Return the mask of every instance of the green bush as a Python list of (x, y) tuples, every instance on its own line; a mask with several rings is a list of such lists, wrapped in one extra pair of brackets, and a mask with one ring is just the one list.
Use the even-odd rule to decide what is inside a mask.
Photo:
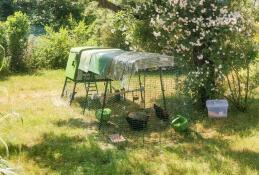
[(126, 41), (124, 35), (123, 37), (123, 33), (117, 30), (115, 31), (114, 32), (111, 28), (107, 27), (108, 28), (104, 28), (102, 31), (100, 39), (101, 39), (100, 41), (101, 45), (106, 46), (104, 47), (118, 48), (126, 50), (129, 50), (129, 46)]
[(20, 71), (24, 70), (25, 67), (24, 56), (27, 44), (29, 29), (30, 28), (29, 21), (27, 16), (21, 12), (17, 12), (13, 15), (8, 17), (6, 23), (6, 27), (8, 46), (8, 52), (11, 58), (10, 62), (10, 66), (12, 71)]
[(5, 55), (5, 51), (4, 47), (0, 45), (0, 70), (1, 72), (4, 62)]
[(90, 35), (88, 29), (86, 25), (83, 21), (81, 21), (71, 30), (70, 31), (71, 35), (75, 43), (75, 45), (80, 46), (85, 45), (90, 37)]
[(136, 19), (134, 15), (130, 12), (126, 11), (121, 11), (123, 12), (119, 12), (112, 16), (111, 22), (109, 23), (109, 27), (106, 27), (107, 32), (104, 33), (104, 37), (102, 36), (103, 40), (101, 41), (106, 45), (114, 47), (118, 47), (124, 49), (128, 49), (140, 51), (158, 52), (162, 49), (156, 44), (156, 39), (153, 34), (153, 30), (150, 26), (149, 24), (149, 20), (142, 20)]
[(33, 48), (32, 60), (30, 61), (33, 68), (53, 68), (51, 69), (65, 68), (67, 61), (70, 49), (72, 47), (87, 45), (87, 43), (89, 40), (90, 34), (88, 29), (85, 23), (82, 21), (78, 23), (70, 19), (70, 23), (72, 27), (72, 29), (66, 28), (61, 28), (59, 31), (55, 32), (53, 28), (49, 27), (46, 27), (46, 35), (40, 37), (36, 43), (34, 49)]
[(5, 23), (0, 21), (0, 45), (2, 45), (6, 50), (7, 46), (6, 36), (5, 27)]
[(0, 67), (1, 75), (6, 74), (9, 72), (9, 67), (10, 61), (7, 56), (6, 58), (7, 44), (6, 31), (6, 27), (5, 23), (0, 21), (0, 51), (1, 49), (0, 54)]
[(104, 25), (103, 23), (101, 30), (100, 28), (101, 33), (100, 40), (101, 45), (106, 46), (104, 47), (120, 48), (125, 50), (129, 50), (129, 45), (126, 41), (126, 39), (124, 33), (122, 31), (114, 29), (115, 23), (116, 25), (115, 21), (107, 21)]
[(33, 53), (33, 59), (32, 63), (35, 68), (43, 67), (46, 68), (55, 68), (53, 69), (61, 68), (65, 67), (67, 58), (68, 58), (68, 53), (70, 48), (73, 44), (72, 43), (71, 38), (67, 29), (61, 28), (58, 32), (54, 32), (52, 28), (46, 27), (47, 34), (41, 37), (35, 47)]

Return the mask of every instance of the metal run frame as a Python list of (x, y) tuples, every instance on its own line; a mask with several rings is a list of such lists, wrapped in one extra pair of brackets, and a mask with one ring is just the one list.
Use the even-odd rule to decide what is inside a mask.
[[(144, 109), (145, 107), (145, 102), (146, 94), (145, 96), (146, 76), (146, 71), (148, 71), (149, 70), (144, 70), (144, 82), (141, 81), (141, 75), (139, 71), (138, 75), (139, 85), (139, 89), (134, 89), (136, 90), (118, 92), (112, 93), (112, 86), (111, 84), (112, 80), (107, 78), (101, 79), (96, 79), (95, 76), (90, 76), (90, 78), (88, 80), (86, 75), (90, 73), (84, 73), (84, 77), (83, 80), (74, 80), (68, 77), (65, 78), (65, 80), (62, 91), (61, 96), (62, 97), (64, 97), (64, 92), (67, 85), (67, 83), (69, 80), (74, 82), (73, 88), (71, 96), (69, 100), (69, 105), (71, 105), (73, 100), (76, 93), (75, 90), (78, 83), (84, 83), (85, 88), (86, 92), (84, 110), (83, 108), (83, 113), (84, 115), (87, 105), (88, 101), (89, 85), (87, 88), (87, 84), (92, 83), (103, 82), (105, 83), (105, 87), (102, 104), (102, 108), (101, 119), (99, 125), (99, 129), (101, 129), (103, 122), (103, 113), (106, 106), (106, 102), (107, 96), (112, 94), (113, 95), (123, 94), (124, 97), (126, 95), (124, 94), (131, 92), (140, 91), (141, 95), (141, 99), (144, 104)], [(163, 69), (161, 68), (159, 68), (160, 85), (163, 99), (163, 106), (166, 111), (167, 109), (166, 102), (164, 85), (163, 80)], [(108, 94), (108, 89), (110, 89), (110, 94)], [(108, 88), (108, 85), (110, 85), (110, 88)]]
[[(142, 100), (144, 104), (144, 109), (145, 107), (145, 103), (146, 97), (145, 93), (146, 85), (146, 71), (148, 70), (144, 70), (144, 82), (141, 81), (141, 75), (139, 71), (138, 75), (139, 85), (140, 88), (135, 90), (128, 91), (124, 91), (123, 94), (136, 91), (140, 91), (141, 95), (141, 100)], [(99, 130), (101, 129), (103, 122), (103, 113), (106, 106), (106, 101), (107, 97), (109, 94), (107, 93), (108, 89), (109, 80), (108, 82), (108, 79), (105, 83), (105, 90), (103, 98), (102, 107), (101, 119), (99, 125)], [(166, 100), (165, 95), (165, 91), (163, 79), (163, 69), (161, 68), (159, 68), (160, 86), (162, 94), (163, 100), (163, 106), (166, 111), (167, 111)], [(121, 92), (114, 92), (116, 93), (111, 93), (114, 95), (121, 94)]]
[(69, 105), (71, 105), (74, 99), (76, 92), (76, 87), (78, 83), (84, 83), (86, 92), (87, 92), (87, 86), (85, 86), (89, 83), (93, 83), (102, 82), (111, 81), (109, 82), (113, 81), (109, 79), (97, 79), (93, 78), (87, 79), (86, 76), (87, 78), (86, 74), (88, 73), (84, 73), (84, 77), (83, 80), (75, 80), (68, 77), (66, 77), (64, 83), (61, 95), (61, 97), (64, 97), (65, 90), (67, 85), (68, 81), (70, 81), (74, 82), (73, 87), (73, 88), (70, 99), (69, 100)]

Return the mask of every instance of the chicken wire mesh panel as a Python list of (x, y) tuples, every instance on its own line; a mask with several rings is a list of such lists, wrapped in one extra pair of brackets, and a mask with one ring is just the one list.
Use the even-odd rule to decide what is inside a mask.
[[(90, 84), (86, 83), (82, 86), (76, 88), (76, 101), (85, 111), (84, 115), (88, 118), (95, 119), (99, 124), (102, 123), (100, 130), (106, 138), (110, 138), (111, 135), (123, 136), (130, 145), (134, 146), (151, 143), (163, 143), (171, 140), (170, 116), (173, 112), (173, 107), (170, 101), (175, 94), (175, 88), (176, 84), (175, 75), (173, 70), (162, 71), (162, 78), (159, 71), (146, 71), (127, 77), (123, 83), (119, 81), (93, 82)], [(103, 116), (100, 118), (101, 112), (104, 106)], [(73, 90), (73, 84), (68, 87)], [(86, 96), (87, 87), (90, 90)], [(164, 99), (163, 96), (163, 88), (164, 90)], [(102, 105), (105, 101), (105, 106)], [(105, 89), (107, 90), (105, 95)]]

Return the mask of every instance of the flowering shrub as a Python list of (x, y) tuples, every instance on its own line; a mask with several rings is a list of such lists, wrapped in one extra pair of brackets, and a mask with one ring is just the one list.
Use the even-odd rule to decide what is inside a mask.
[(252, 11), (248, 8), (244, 8), (244, 4), (240, 3), (236, 4), (235, 1), (228, 1), (228, 3), (218, 0), (195, 0), (191, 1), (185, 0), (168, 0), (164, 1), (152, 0), (135, 7), (134, 16), (140, 16), (150, 20), (150, 26), (153, 30), (153, 34), (155, 38), (155, 42), (162, 53), (173, 55), (177, 58), (178, 64), (180, 66), (188, 72), (185, 86), (187, 91), (195, 101), (205, 104), (206, 99), (215, 98), (222, 94), (221, 84), (227, 74), (234, 68), (238, 70), (247, 65), (256, 57), (256, 50), (252, 40), (253, 34), (253, 18)]

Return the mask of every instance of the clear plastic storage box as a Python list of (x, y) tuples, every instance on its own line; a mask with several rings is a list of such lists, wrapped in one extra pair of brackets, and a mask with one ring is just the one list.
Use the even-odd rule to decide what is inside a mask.
[(227, 117), (228, 109), (228, 101), (224, 99), (220, 100), (207, 100), (206, 102), (206, 106), (208, 110), (208, 116), (212, 118), (214, 118)]

